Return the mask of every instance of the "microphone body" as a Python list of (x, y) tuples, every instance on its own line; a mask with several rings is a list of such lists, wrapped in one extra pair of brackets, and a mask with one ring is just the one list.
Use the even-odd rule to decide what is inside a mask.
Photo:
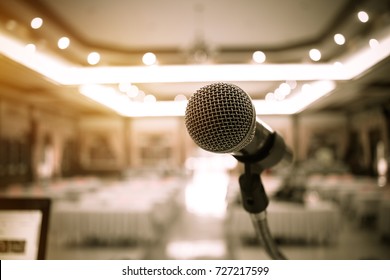
[(268, 253), (274, 259), (285, 259), (284, 255), (279, 251), (270, 233), (266, 217), (266, 209), (269, 202), (259, 175), (264, 169), (272, 167), (284, 160), (292, 161), (292, 154), (280, 136), (265, 124), (257, 120), (255, 109), (249, 95), (235, 85), (223, 83), (216, 83), (200, 88), (189, 100), (185, 114), (185, 124), (191, 137), (197, 145), (206, 150), (217, 153), (230, 153), (238, 160), (245, 164), (245, 173), (239, 177), (239, 181), (243, 207), (251, 216), (254, 226)]
[(293, 157), (292, 152), (288, 149), (280, 135), (275, 132), (266, 124), (257, 119), (255, 110), (251, 98), (242, 89), (235, 85), (224, 83), (214, 83), (201, 88), (193, 94), (189, 100), (186, 110), (185, 117), (185, 124), (191, 137), (198, 146), (208, 151), (218, 153), (231, 153), (238, 161), (246, 163), (251, 163), (263, 169), (270, 168), (281, 162), (291, 162)]
[(237, 152), (233, 152), (232, 155), (239, 161), (245, 163), (251, 163), (263, 170), (278, 165), (291, 163), (293, 160), (293, 155), (290, 149), (286, 145), (282, 137), (276, 132), (268, 129), (266, 123), (256, 122), (255, 134), (253, 140), (245, 147)]

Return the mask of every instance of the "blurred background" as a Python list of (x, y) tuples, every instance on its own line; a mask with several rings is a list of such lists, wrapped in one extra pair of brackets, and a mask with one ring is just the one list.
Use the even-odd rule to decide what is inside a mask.
[[(190, 96), (202, 86), (218, 81), (236, 84), (251, 96), (259, 118), (280, 134), (294, 153), (294, 163), (286, 167), (266, 170), (261, 177), (270, 201), (267, 210), (271, 234), (289, 259), (390, 259), (390, 196), (388, 178), (390, 111), (390, 2), (386, 0), (296, 0), (255, 1), (155, 0), (76, 0), (2, 0), (0, 4), (0, 195), (9, 198), (50, 198), (51, 203), (46, 259), (269, 259), (256, 236), (248, 215), (241, 206), (238, 179), (244, 168), (230, 155), (212, 154), (198, 148), (188, 135), (184, 122), (185, 107)], [(8, 256), (4, 246), (0, 246), (2, 259)]]

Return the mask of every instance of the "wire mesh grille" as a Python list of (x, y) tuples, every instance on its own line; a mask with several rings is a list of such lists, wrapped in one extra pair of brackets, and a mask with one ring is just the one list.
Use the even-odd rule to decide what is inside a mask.
[(256, 116), (253, 104), (249, 96), (242, 89), (235, 85), (224, 83), (215, 83), (201, 88), (192, 95), (188, 103), (185, 114), (185, 124), (189, 134), (197, 145), (208, 151), (220, 153), (226, 153), (239, 151), (252, 141), (255, 131)]

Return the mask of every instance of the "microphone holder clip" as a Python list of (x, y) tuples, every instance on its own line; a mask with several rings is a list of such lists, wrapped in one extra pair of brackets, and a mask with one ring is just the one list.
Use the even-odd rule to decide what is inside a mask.
[[(262, 183), (260, 174), (263, 170), (249, 162), (244, 162), (245, 172), (239, 177), (239, 181), (243, 206), (246, 211), (250, 213), (251, 219), (256, 232), (269, 256), (273, 259), (282, 260), (287, 258), (284, 255), (279, 249), (272, 236), (269, 229), (267, 219), (266, 209), (269, 203), (268, 198), (266, 194)], [(255, 172), (251, 169), (257, 170)]]
[(243, 206), (246, 211), (253, 214), (259, 213), (265, 211), (269, 203), (268, 198), (265, 192), (264, 187), (261, 180), (260, 172), (256, 171), (257, 172), (252, 172), (252, 164), (247, 162), (244, 163), (245, 168), (245, 172), (239, 177), (239, 181), (242, 201)]

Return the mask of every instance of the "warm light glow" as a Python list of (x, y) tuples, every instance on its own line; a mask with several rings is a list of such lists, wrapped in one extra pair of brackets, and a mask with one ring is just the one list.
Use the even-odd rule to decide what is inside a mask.
[(122, 82), (120, 83), (119, 83), (118, 87), (121, 92), (126, 93), (129, 91), (130, 91), (130, 90), (132, 86), (132, 84), (128, 82)]
[(195, 158), (193, 160), (193, 180), (186, 186), (185, 195), (185, 204), (188, 211), (195, 214), (205, 216), (224, 217), (227, 204), (226, 199), (227, 190), (229, 183), (229, 176), (227, 172), (227, 155), (217, 155), (215, 156), (211, 156)]
[(266, 94), (265, 99), (267, 102), (271, 102), (276, 100), (275, 96), (273, 92), (270, 92)]
[(4, 34), (0, 34), (0, 53), (24, 65), (58, 83), (64, 85), (79, 85), (91, 83), (104, 84), (112, 84), (121, 82), (125, 80), (132, 83), (147, 83), (196, 82), (207, 82), (224, 81), (228, 82), (251, 81), (270, 81), (293, 80), (301, 81), (324, 80), (348, 80), (365, 71), (388, 56), (390, 52), (390, 37), (389, 32), (384, 32), (377, 49), (363, 48), (346, 57), (339, 59), (344, 67), (335, 67), (333, 63), (309, 64), (258, 64), (244, 65), (240, 64), (224, 65), (201, 65), (165, 66), (147, 67), (143, 66), (125, 67), (80, 67), (48, 54), (36, 53), (33, 60), (25, 60), (25, 52), (23, 44)]
[(88, 55), (87, 60), (90, 65), (97, 65), (95, 64), (99, 63), (100, 59), (100, 54), (96, 52), (92, 52)]
[(291, 89), (292, 90), (296, 88), (297, 84), (298, 83), (294, 80), (287, 80), (286, 82), (289, 86)]
[(79, 89), (80, 93), (89, 98), (113, 110), (122, 116), (131, 117), (140, 117), (163, 116), (184, 116), (186, 106), (187, 102), (164, 101), (154, 102), (139, 102), (144, 100), (145, 95), (142, 91), (138, 91), (137, 101), (131, 101), (127, 96), (122, 93), (117, 91), (113, 88), (105, 86), (92, 84), (90, 85), (82, 85)]
[(149, 94), (145, 96), (144, 101), (146, 103), (151, 103), (156, 102), (156, 97), (153, 95)]
[(287, 83), (283, 83), (278, 87), (280, 88), (278, 88), (281, 95), (286, 96), (290, 94), (291, 92), (291, 88), (289, 84)]
[[(15, 39), (4, 34), (0, 33), (0, 54), (1, 54), (30, 69), (44, 76), (50, 80), (57, 84), (64, 84), (64, 79), (68, 74), (70, 70), (74, 65), (68, 62), (57, 57), (54, 57), (48, 54), (44, 54), (37, 51), (33, 53), (27, 53), (25, 44), (16, 40)], [(27, 47), (35, 50), (35, 46), (31, 46)]]
[(335, 82), (331, 81), (318, 81), (310, 84), (304, 85), (301, 91), (296, 93), (292, 96), (281, 101), (271, 100), (253, 100), (253, 104), (254, 104), (257, 115), (286, 115), (299, 113), (312, 103), (326, 95), (332, 91), (335, 87)]
[[(211, 65), (178, 65), (164, 66), (94, 67), (77, 66), (59, 57), (49, 53), (42, 53), (32, 44), (28, 46), (7, 34), (0, 33), (0, 54), (5, 56), (44, 76), (55, 83), (61, 85), (108, 84), (118, 84), (124, 81), (134, 84), (151, 83), (173, 83), (200, 82), (204, 83), (220, 81), (230, 82), (263, 81), (345, 81), (355, 78), (386, 58), (390, 56), (390, 26), (379, 33), (371, 35), (379, 40), (377, 46), (373, 49), (366, 45), (342, 56), (337, 59), (339, 65), (332, 61), (328, 63), (288, 64), (247, 64)], [(134, 117), (141, 116), (184, 116), (185, 106), (187, 102), (161, 101), (150, 103), (140, 103), (144, 98), (144, 94), (140, 91), (123, 94), (115, 91), (111, 94), (93, 93), (89, 92), (86, 96), (108, 107), (122, 115)], [(267, 102), (263, 100), (256, 101), (256, 106), (261, 108), (258, 114), (293, 114), (302, 110), (317, 99), (331, 91), (313, 90), (308, 92), (295, 92), (282, 101)], [(28, 52), (29, 47), (36, 52)], [(130, 97), (134, 96), (134, 101)]]
[(379, 44), (374, 48), (368, 46), (364, 48), (360, 49), (356, 51), (348, 57), (345, 57), (342, 61), (343, 67), (340, 67), (340, 70), (345, 73), (345, 77), (348, 79), (352, 79), (363, 73), (381, 61), (390, 56), (390, 28), (388, 28), (385, 36), (378, 40)]
[(274, 93), (269, 94), (269, 92), (266, 96), (266, 100), (271, 101), (278, 100), (276, 101), (281, 101), (285, 99), (291, 92), (291, 87), (286, 83), (282, 83), (274, 92)]
[(148, 52), (143, 55), (142, 60), (145, 65), (150, 66), (155, 64), (157, 60), (156, 55), (154, 53)]
[(8, 20), (5, 25), (6, 29), (10, 31), (13, 31), (17, 26), (18, 25), (16, 21), (14, 20)]
[(378, 47), (379, 45), (379, 44), (378, 40), (374, 39), (370, 39), (369, 42), (370, 49), (371, 48), (373, 49)]
[(317, 49), (311, 49), (309, 53), (310, 58), (314, 61), (319, 61), (321, 58), (321, 52)]
[(70, 43), (70, 39), (67, 37), (63, 37), (58, 40), (58, 44), (57, 44), (59, 49), (65, 49), (69, 47)]
[(25, 47), (25, 49), (28, 54), (32, 54), (35, 53), (36, 49), (36, 46), (35, 45), (30, 43), (31, 44), (27, 44)]
[(137, 95), (135, 99), (134, 100), (138, 102), (144, 102), (144, 99), (146, 95), (143, 91), (138, 89)]
[(281, 93), (280, 89), (279, 88), (275, 90), (274, 95), (276, 99), (276, 100), (280, 101), (284, 100), (286, 96), (285, 95)]
[(137, 97), (138, 93), (139, 95), (139, 90), (137, 86), (133, 85), (131, 85), (131, 86), (127, 92), (127, 94), (130, 98), (134, 98)]
[(185, 95), (181, 94), (180, 94), (176, 96), (175, 95), (174, 101), (179, 101), (177, 102), (183, 101), (187, 101), (187, 97)]
[(113, 110), (124, 116), (129, 109), (131, 105), (131, 101), (124, 95), (115, 91), (113, 88), (99, 85), (95, 85), (91, 84), (92, 85), (82, 85), (79, 89), (80, 93), (105, 106)]
[(159, 116), (184, 116), (187, 102), (163, 101), (160, 101), (152, 103), (138, 103), (134, 104), (129, 108), (124, 116), (135, 117)]
[(364, 23), (368, 22), (369, 18), (369, 14), (368, 16), (367, 12), (363, 11), (359, 11), (357, 15), (359, 20), (363, 23)]
[(147, 66), (111, 67), (73, 67), (66, 76), (62, 78), (63, 83), (67, 85), (77, 85), (87, 83), (111, 84), (120, 82), (126, 80), (134, 84), (141, 83), (156, 83), (201, 82), (203, 83), (223, 81), (227, 82), (250, 81), (282, 81), (287, 79), (308, 81), (325, 79), (326, 80), (344, 80), (344, 73), (338, 70), (331, 64), (252, 64), (245, 65), (240, 64), (231, 64), (227, 65), (180, 65), (158, 66), (151, 67)]
[(307, 93), (311, 91), (312, 90), (312, 86), (310, 84), (306, 83), (304, 84), (303, 84), (301, 89), (303, 93), (304, 92)]
[(345, 37), (341, 34), (335, 34), (334, 36), (334, 40), (336, 44), (340, 45), (344, 45), (346, 40), (345, 41)]
[(43, 22), (42, 18), (38, 17), (34, 18), (31, 22), (31, 27), (34, 29), (38, 29), (42, 26)]
[(265, 56), (264, 52), (260, 51), (257, 51), (253, 53), (252, 58), (255, 63), (264, 63), (266, 59), (266, 54)]

